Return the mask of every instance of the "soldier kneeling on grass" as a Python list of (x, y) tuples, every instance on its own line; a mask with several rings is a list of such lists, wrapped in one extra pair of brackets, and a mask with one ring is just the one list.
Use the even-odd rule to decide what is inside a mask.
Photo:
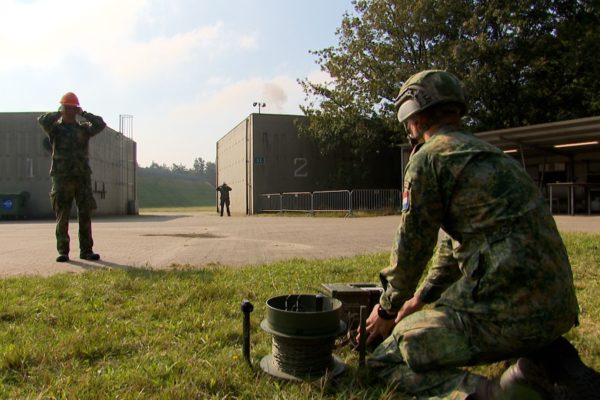
[[(385, 339), (374, 351), (368, 363), (373, 372), (398, 391), (423, 398), (482, 399), (530, 399), (557, 398), (568, 393), (574, 399), (597, 398), (600, 391), (600, 375), (582, 363), (575, 349), (561, 336), (577, 324), (578, 308), (569, 259), (553, 218), (539, 190), (523, 168), (497, 148), (464, 131), (460, 122), (467, 109), (462, 83), (451, 73), (430, 69), (412, 76), (404, 83), (396, 100), (398, 117), (414, 147), (404, 178), (402, 213), (391, 254), (391, 264), (379, 273), (384, 292), (367, 320), (367, 344), (381, 337)], [(488, 379), (459, 367), (517, 359), (498, 379)], [(437, 242), (437, 253), (433, 264), (419, 287), (419, 282)]]

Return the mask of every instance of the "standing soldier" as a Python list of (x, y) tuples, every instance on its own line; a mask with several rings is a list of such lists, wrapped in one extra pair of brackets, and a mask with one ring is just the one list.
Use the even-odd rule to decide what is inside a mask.
[(227, 208), (227, 215), (230, 216), (230, 201), (229, 192), (233, 189), (227, 185), (224, 181), (222, 185), (217, 187), (216, 189), (220, 194), (220, 215), (222, 218), (223, 214), (224, 206), (228, 207)]
[[(90, 138), (101, 132), (106, 126), (102, 118), (82, 110), (77, 96), (71, 92), (67, 92), (60, 100), (60, 107), (58, 112), (52, 112), (39, 116), (38, 121), (48, 136), (52, 147), (52, 163), (50, 171), (52, 186), (50, 194), (51, 203), (56, 216), (56, 234), (58, 255), (56, 262), (65, 262), (69, 260), (70, 241), (68, 233), (69, 214), (75, 198), (78, 212), (80, 258), (86, 260), (97, 260), (101, 257), (92, 251), (93, 245), (91, 222), (91, 213), (97, 206), (92, 194), (91, 171), (88, 161), (89, 157), (88, 147)], [(85, 122), (78, 121), (77, 116), (84, 118)]]
[[(523, 168), (499, 149), (464, 131), (459, 123), (467, 108), (461, 81), (446, 71), (430, 70), (414, 75), (405, 82), (396, 101), (399, 122), (403, 123), (414, 149), (405, 171), (401, 220), (394, 242), (389, 266), (379, 273), (385, 291), (367, 321), (368, 343), (379, 337), (387, 338), (375, 350), (369, 364), (380, 378), (402, 391), (419, 397), (485, 399), (538, 399), (551, 397), (558, 383), (574, 390), (574, 398), (587, 398), (580, 390), (588, 390), (574, 381), (548, 380), (550, 368), (564, 371), (563, 377), (596, 376), (580, 360), (575, 349), (561, 336), (577, 323), (578, 306), (568, 256), (551, 214), (539, 190)], [(490, 380), (459, 368), (491, 362), (519, 358), (498, 380)], [(418, 286), (437, 241), (437, 257)], [(444, 233), (437, 239), (440, 227)], [(427, 303), (434, 307), (423, 309)]]

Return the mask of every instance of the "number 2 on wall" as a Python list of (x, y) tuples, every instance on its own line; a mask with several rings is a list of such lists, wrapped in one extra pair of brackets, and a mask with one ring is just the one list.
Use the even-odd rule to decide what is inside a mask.
[(307, 159), (302, 157), (303, 158), (294, 158), (294, 168), (295, 166), (294, 175), (296, 177), (307, 177), (308, 173), (306, 169), (308, 163)]

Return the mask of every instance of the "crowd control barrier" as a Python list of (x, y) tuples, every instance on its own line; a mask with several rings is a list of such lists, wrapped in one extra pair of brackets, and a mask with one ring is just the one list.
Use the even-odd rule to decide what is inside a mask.
[(258, 212), (303, 212), (307, 213), (326, 212), (345, 212), (350, 214), (354, 211), (397, 211), (401, 209), (402, 200), (401, 191), (397, 189), (357, 189), (355, 190), (340, 190), (305, 192), (291, 192), (264, 194), (259, 195), (259, 203)]

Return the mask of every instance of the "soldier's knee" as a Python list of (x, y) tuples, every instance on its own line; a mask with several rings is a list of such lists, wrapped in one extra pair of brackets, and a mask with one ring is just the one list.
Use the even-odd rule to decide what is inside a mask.
[(403, 359), (413, 372), (424, 372), (433, 368), (436, 366), (435, 361), (430, 359), (429, 350), (425, 344), (422, 330), (413, 330), (415, 331), (406, 332), (402, 338), (401, 342), (399, 344)]
[(424, 372), (441, 368), (463, 366), (468, 364), (472, 357), (472, 349), (463, 332), (459, 331), (444, 329), (415, 329), (409, 331), (404, 334), (399, 347), (403, 357), (408, 366), (415, 372)]

